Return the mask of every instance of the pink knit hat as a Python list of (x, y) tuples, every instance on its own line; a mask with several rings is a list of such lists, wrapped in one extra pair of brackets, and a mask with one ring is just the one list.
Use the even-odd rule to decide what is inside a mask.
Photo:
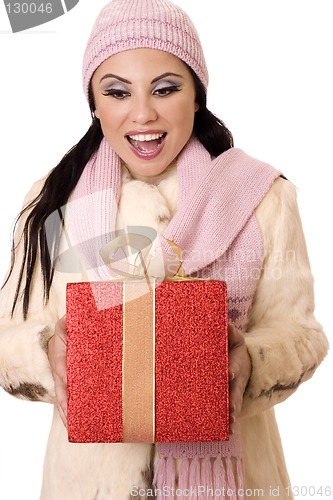
[(113, 0), (102, 9), (95, 22), (85, 52), (83, 62), (83, 85), (85, 93), (88, 99), (88, 89), (91, 78), (94, 72), (102, 62), (114, 54), (131, 49), (142, 48), (158, 49), (175, 55), (190, 66), (200, 79), (206, 89), (208, 85), (208, 73), (203, 51), (198, 34), (190, 18), (180, 7), (167, 0)]

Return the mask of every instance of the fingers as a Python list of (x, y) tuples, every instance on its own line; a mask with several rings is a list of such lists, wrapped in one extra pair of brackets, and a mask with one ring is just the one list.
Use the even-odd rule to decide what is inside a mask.
[(229, 383), (229, 422), (230, 422), (229, 426), (230, 434), (233, 434), (236, 421), (240, 414), (242, 406), (244, 389), (242, 384), (237, 377)]
[(59, 412), (59, 414), (65, 426), (67, 427), (67, 383), (64, 382), (64, 378), (62, 376), (55, 373), (54, 375), (55, 385), (55, 390), (57, 403), (57, 407)]
[(251, 372), (251, 361), (247, 349), (243, 333), (232, 325), (229, 325), (228, 334), (229, 332), (229, 401), (230, 409), (229, 413), (230, 425), (230, 435), (234, 432), (235, 423), (240, 414), (242, 406), (244, 392), (249, 380)]
[(65, 316), (56, 323), (55, 332), (48, 345), (48, 355), (55, 384), (55, 390), (57, 406), (60, 416), (65, 426), (67, 426), (67, 384), (66, 347), (66, 320)]
[(66, 338), (67, 334), (66, 329), (66, 315), (63, 316), (63, 317), (59, 319), (55, 326), (55, 333), (64, 344), (66, 344)]
[(236, 328), (232, 325), (229, 324), (228, 329), (229, 358), (229, 381), (233, 380), (234, 378), (238, 376), (241, 370), (241, 360), (239, 356), (239, 351), (245, 344), (244, 335)]

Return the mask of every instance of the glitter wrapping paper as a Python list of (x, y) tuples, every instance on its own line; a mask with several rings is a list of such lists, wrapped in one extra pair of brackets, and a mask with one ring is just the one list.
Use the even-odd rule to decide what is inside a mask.
[[(117, 282), (71, 283), (67, 285), (67, 364), (68, 386), (68, 437), (71, 442), (168, 442), (222, 441), (228, 439), (229, 417), (228, 374), (228, 322), (226, 284), (220, 281), (166, 281), (155, 285), (152, 293), (143, 294), (142, 289), (136, 294), (142, 284)], [(134, 292), (124, 292), (126, 287)]]

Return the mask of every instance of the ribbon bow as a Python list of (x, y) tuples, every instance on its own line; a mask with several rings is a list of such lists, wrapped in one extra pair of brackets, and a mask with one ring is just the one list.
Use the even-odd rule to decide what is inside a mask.
[[(147, 281), (154, 280), (162, 280), (161, 276), (150, 276), (148, 275), (150, 261), (146, 262), (143, 253), (143, 249), (150, 249), (153, 243), (151, 239), (145, 235), (134, 233), (126, 233), (115, 238), (102, 247), (100, 251), (100, 255), (104, 263), (111, 271), (116, 272), (122, 277), (141, 280), (146, 279)], [(168, 280), (181, 280), (194, 279), (186, 277), (182, 266), (183, 262), (183, 249), (172, 240), (166, 239), (178, 259), (178, 267), (174, 275), (162, 278)], [(133, 264), (122, 259), (137, 253)], [(122, 268), (121, 265), (125, 265), (127, 269)], [(128, 272), (131, 268), (132, 272)], [(139, 264), (137, 263), (139, 259)]]

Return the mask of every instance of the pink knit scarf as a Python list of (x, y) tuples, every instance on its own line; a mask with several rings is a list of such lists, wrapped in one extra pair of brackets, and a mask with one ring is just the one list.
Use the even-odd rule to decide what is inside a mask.
[[(270, 187), (279, 172), (268, 165), (250, 157), (238, 149), (231, 149), (213, 160), (198, 140), (192, 138), (179, 156), (177, 163), (179, 186), (178, 210), (164, 234), (166, 238), (172, 239), (184, 249), (184, 268), (187, 274), (200, 273), (206, 269), (209, 275), (216, 276), (216, 261), (219, 265), (218, 270), (223, 271), (223, 262), (218, 260), (232, 249), (227, 261), (236, 266), (234, 256), (242, 245), (247, 245), (246, 241), (253, 241), (261, 253), (261, 242), (260, 233), (253, 219), (253, 212)], [(240, 425), (228, 442), (189, 443), (158, 443), (154, 480), (157, 498), (173, 497), (170, 492), (177, 490), (177, 498), (215, 498), (224, 497), (238, 500), (243, 498), (244, 480)], [(70, 213), (70, 226), (88, 269), (93, 269), (94, 279), (108, 279), (111, 273), (100, 259), (99, 250), (113, 237), (121, 184), (121, 170), (119, 158), (104, 138), (97, 152), (88, 162), (71, 198), (75, 202)], [(245, 317), (248, 310), (243, 311), (244, 301), (238, 299), (240, 290), (246, 288), (241, 278), (230, 286), (234, 314)], [(246, 300), (249, 305), (254, 295), (256, 279), (252, 279)], [(261, 255), (256, 264), (261, 267)], [(165, 252), (171, 253), (166, 245)]]

